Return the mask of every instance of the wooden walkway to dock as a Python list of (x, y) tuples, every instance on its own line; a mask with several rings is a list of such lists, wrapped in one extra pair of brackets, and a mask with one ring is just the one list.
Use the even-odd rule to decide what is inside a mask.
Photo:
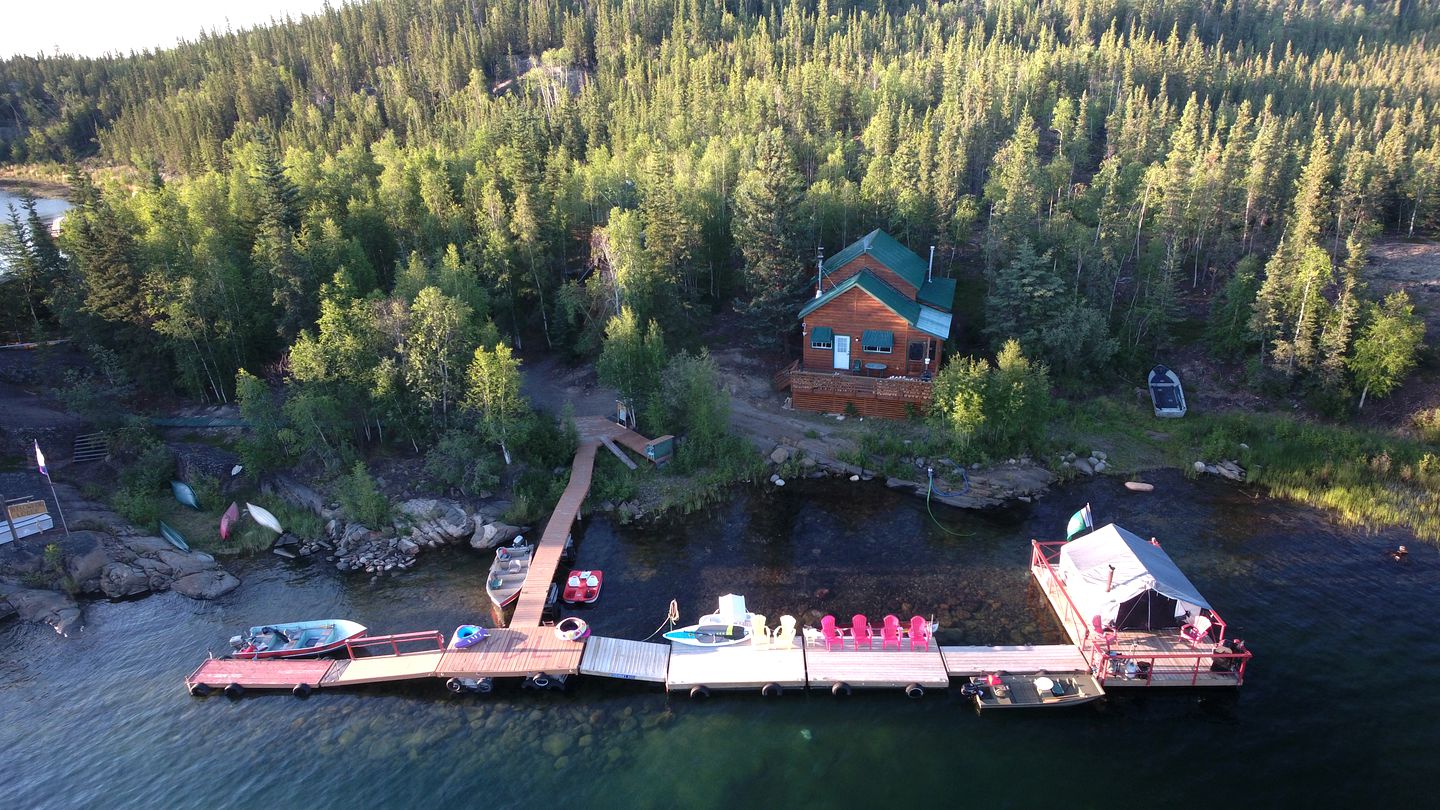
[(671, 645), (623, 639), (591, 636), (586, 642), (579, 670), (581, 674), (622, 679), (663, 683), (667, 680)]
[(1013, 646), (950, 646), (941, 648), (947, 672), (953, 677), (964, 677), (1003, 672), (1015, 675), (1029, 675), (1089, 671), (1089, 664), (1074, 645), (1017, 645)]

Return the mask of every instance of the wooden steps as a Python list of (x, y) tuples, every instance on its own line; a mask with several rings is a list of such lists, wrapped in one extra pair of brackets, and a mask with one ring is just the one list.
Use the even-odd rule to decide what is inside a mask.
[(72, 462), (76, 463), (98, 461), (108, 459), (109, 455), (108, 437), (102, 432), (82, 434), (75, 438), (72, 455)]
[(630, 470), (634, 470), (638, 469), (637, 465), (616, 445), (614, 441), (607, 436), (603, 436), (601, 439), (602, 444)]

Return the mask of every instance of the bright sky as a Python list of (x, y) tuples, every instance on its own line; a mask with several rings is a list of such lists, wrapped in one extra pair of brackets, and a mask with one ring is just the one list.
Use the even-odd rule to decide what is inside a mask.
[[(249, 28), (288, 15), (293, 18), (322, 10), (325, 0), (128, 0), (56, 0), (50, 3), (33, 0), (2, 0), (0, 9), (0, 59), (16, 55), (52, 54), (56, 51), (94, 57), (110, 52), (127, 52), (175, 46), (177, 39), (195, 40), (201, 31)], [(332, 6), (341, 6), (344, 0), (332, 0)]]

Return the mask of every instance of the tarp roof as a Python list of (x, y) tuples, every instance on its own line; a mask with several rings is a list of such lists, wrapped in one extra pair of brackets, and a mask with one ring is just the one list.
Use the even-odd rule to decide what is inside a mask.
[(799, 317), (803, 318), (851, 289), (859, 287), (917, 329), (940, 339), (948, 339), (952, 321), (952, 315), (918, 303), (910, 299), (867, 269), (862, 269), (819, 297), (811, 300), (800, 310)]
[[(1067, 589), (1087, 616), (1095, 613), (1106, 614), (1099, 609), (1099, 603), (1121, 603), (1150, 588), (1193, 608), (1211, 608), (1209, 604), (1163, 549), (1112, 523), (1066, 544), (1061, 548), (1059, 565), (1066, 578)], [(1105, 591), (1107, 580), (1111, 582), (1109, 593)], [(1112, 581), (1109, 566), (1115, 567)], [(1089, 601), (1092, 605), (1082, 605), (1079, 601)]]

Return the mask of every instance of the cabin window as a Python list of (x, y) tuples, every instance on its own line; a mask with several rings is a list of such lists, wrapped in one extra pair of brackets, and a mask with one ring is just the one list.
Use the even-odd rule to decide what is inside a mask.
[(871, 330), (865, 330), (862, 337), (862, 350), (867, 353), (878, 354), (891, 354), (893, 350), (893, 333), (889, 331)]
[(811, 348), (818, 349), (829, 350), (833, 348), (833, 330), (829, 327), (816, 327), (811, 331), (810, 344)]
[(908, 348), (907, 360), (915, 363), (923, 362), (925, 359), (926, 341), (910, 341)]

